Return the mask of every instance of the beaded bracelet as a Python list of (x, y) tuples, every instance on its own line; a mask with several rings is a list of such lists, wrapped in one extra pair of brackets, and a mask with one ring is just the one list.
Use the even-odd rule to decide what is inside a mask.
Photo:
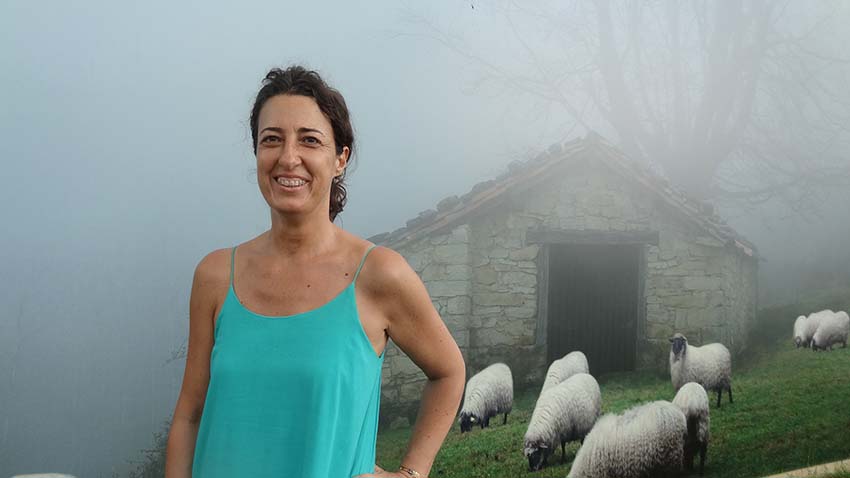
[(411, 476), (411, 478), (422, 478), (420, 473), (417, 472), (403, 465), (399, 465), (399, 471), (401, 471)]

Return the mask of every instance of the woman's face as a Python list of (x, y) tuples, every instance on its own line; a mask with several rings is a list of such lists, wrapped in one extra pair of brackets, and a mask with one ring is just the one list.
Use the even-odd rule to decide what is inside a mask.
[(328, 214), (332, 179), (344, 171), (349, 153), (348, 147), (344, 147), (342, 153), (337, 155), (332, 126), (313, 98), (297, 95), (278, 95), (267, 100), (259, 113), (256, 157), (257, 161), (257, 181), (262, 194), (271, 208), (284, 214), (297, 215), (318, 211), (324, 215)]

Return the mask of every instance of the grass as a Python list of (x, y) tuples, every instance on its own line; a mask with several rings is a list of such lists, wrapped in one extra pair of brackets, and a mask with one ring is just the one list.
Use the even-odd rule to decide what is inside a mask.
[[(817, 353), (807, 349), (794, 349), (791, 339), (792, 325), (797, 315), (827, 308), (849, 310), (850, 291), (840, 291), (808, 299), (804, 303), (761, 310), (747, 352), (733, 361), (733, 405), (725, 395), (721, 408), (716, 408), (716, 394), (711, 402), (711, 438), (704, 477), (758, 477), (850, 457), (850, 347)], [(536, 389), (518, 393), (507, 425), (502, 425), (501, 419), (491, 419), (491, 428), (460, 435), (457, 425), (453, 427), (435, 461), (430, 476), (450, 478), (565, 477), (578, 448), (578, 442), (567, 446), (567, 463), (560, 464), (560, 452), (549, 459), (553, 465), (538, 472), (529, 472), (522, 450), (522, 443), (537, 393)], [(674, 396), (668, 373), (635, 372), (607, 375), (600, 378), (604, 412), (618, 412), (637, 404), (658, 399), (671, 400)], [(397, 469), (412, 431), (406, 428), (380, 432), (378, 439), (377, 463), (388, 470)], [(850, 478), (850, 473), (839, 472), (822, 478)]]

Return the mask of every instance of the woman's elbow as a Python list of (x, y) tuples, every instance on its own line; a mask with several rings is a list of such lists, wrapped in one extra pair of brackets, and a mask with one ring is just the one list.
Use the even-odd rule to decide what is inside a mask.
[(454, 381), (460, 382), (461, 386), (465, 385), (466, 375), (466, 366), (464, 358), (458, 347), (456, 353), (450, 355), (450, 363), (448, 376)]

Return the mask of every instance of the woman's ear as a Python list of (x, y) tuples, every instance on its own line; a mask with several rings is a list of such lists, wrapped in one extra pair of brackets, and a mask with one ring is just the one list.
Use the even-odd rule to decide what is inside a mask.
[(337, 177), (341, 175), (344, 171), (347, 166), (348, 161), (350, 154), (350, 149), (348, 146), (344, 146), (341, 154), (337, 155), (336, 160), (336, 171), (335, 176)]

